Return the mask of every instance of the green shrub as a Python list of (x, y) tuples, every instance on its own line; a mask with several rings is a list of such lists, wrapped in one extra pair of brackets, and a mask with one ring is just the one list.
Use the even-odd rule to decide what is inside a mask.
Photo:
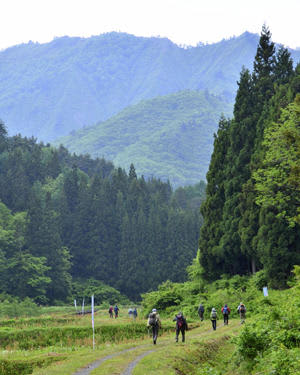
[(182, 352), (181, 356), (174, 361), (173, 367), (176, 373), (184, 375), (186, 374), (191, 375), (201, 374), (210, 375), (216, 375), (217, 372), (209, 366), (207, 362), (216, 357), (219, 349), (224, 345), (224, 341), (226, 341), (231, 337), (227, 336), (223, 336), (215, 340), (211, 340), (205, 343), (199, 342), (197, 347), (195, 349)]
[(124, 305), (130, 304), (131, 302), (126, 296), (122, 295), (119, 291), (112, 287), (107, 285), (100, 281), (92, 278), (87, 280), (78, 280), (72, 283), (72, 294), (73, 298), (78, 300), (82, 300), (82, 298), (89, 298), (94, 295), (95, 304), (100, 305), (104, 303), (110, 304), (114, 304), (116, 303)]
[(264, 329), (256, 329), (255, 327), (251, 327), (245, 326), (242, 331), (238, 337), (236, 341), (237, 347), (237, 351), (239, 355), (241, 360), (252, 361), (257, 356), (263, 354), (269, 347), (271, 341), (268, 335), (267, 329), (263, 330)]
[(34, 368), (39, 367), (45, 367), (52, 363), (52, 362), (65, 359), (67, 357), (59, 355), (60, 356), (48, 356), (44, 358), (33, 359), (29, 360), (14, 360), (0, 359), (0, 375), (23, 375), (32, 374)]
[(5, 317), (14, 318), (22, 316), (38, 316), (41, 312), (41, 307), (37, 306), (33, 301), (28, 298), (24, 299), (26, 300), (20, 301), (17, 299), (10, 300), (6, 300), (0, 303), (0, 315), (1, 317)]
[(182, 284), (173, 283), (168, 281), (159, 286), (158, 291), (147, 293), (142, 295), (143, 300), (142, 301), (143, 310), (145, 311), (145, 317), (147, 317), (150, 312), (155, 307), (160, 313), (167, 310), (169, 314), (174, 310), (178, 308), (183, 299), (183, 292), (181, 289)]

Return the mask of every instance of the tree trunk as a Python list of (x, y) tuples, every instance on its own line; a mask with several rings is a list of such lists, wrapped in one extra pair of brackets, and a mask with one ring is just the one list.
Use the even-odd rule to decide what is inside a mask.
[(256, 265), (254, 257), (253, 259), (252, 257), (251, 262), (252, 274), (255, 274), (256, 272)]

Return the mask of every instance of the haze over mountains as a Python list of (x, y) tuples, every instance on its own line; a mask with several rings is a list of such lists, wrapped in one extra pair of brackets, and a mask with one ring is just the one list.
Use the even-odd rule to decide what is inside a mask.
[[(62, 37), (45, 44), (31, 43), (15, 46), (0, 52), (0, 117), (6, 125), (10, 135), (17, 133), (27, 136), (33, 136), (49, 143), (72, 132), (76, 139), (65, 140), (72, 150), (104, 156), (125, 167), (129, 162), (150, 167), (136, 172), (148, 175), (155, 174), (159, 167), (160, 162), (175, 158), (182, 153), (181, 146), (187, 148), (187, 144), (179, 143), (176, 148), (178, 155), (167, 152), (175, 147), (169, 147), (175, 135), (167, 132), (163, 143), (165, 152), (160, 160), (151, 159), (151, 152), (147, 153), (149, 157), (144, 163), (140, 162), (140, 151), (147, 146), (139, 133), (139, 150), (135, 149), (135, 144), (129, 136), (125, 158), (124, 149), (118, 154), (99, 138), (91, 139), (92, 133), (98, 137), (109, 134), (109, 123), (112, 127), (111, 136), (115, 139), (116, 126), (120, 135), (124, 136), (124, 129), (115, 125), (116, 117), (105, 123), (105, 130), (99, 132), (99, 123), (116, 115), (125, 108), (145, 100), (176, 93), (185, 90), (194, 90), (194, 97), (205, 95), (199, 91), (205, 90), (206, 100), (202, 100), (197, 110), (193, 108), (199, 114), (202, 110), (206, 117), (208, 111), (219, 111), (207, 116), (211, 119), (206, 124), (202, 121), (201, 126), (205, 133), (204, 137), (210, 139), (210, 148), (206, 149), (207, 160), (195, 158), (196, 165), (204, 164), (201, 172), (195, 177), (197, 181), (205, 176), (213, 141), (213, 136), (221, 113), (230, 114), (230, 108), (227, 104), (233, 103), (237, 87), (236, 83), (243, 65), (251, 69), (259, 36), (246, 32), (240, 36), (214, 44), (188, 48), (182, 48), (164, 38), (147, 38), (113, 32), (89, 38)], [(190, 121), (193, 116), (180, 107), (182, 114), (176, 119), (183, 124)], [(191, 181), (169, 176), (167, 172), (159, 174), (164, 178), (171, 177), (175, 183), (184, 184)], [(75, 135), (74, 131), (96, 124), (98, 131), (87, 134), (89, 130), (85, 130)], [(169, 171), (187, 158), (179, 156), (176, 162), (163, 169)], [(133, 110), (139, 112), (138, 121), (142, 121), (143, 115), (140, 111), (144, 107), (153, 106), (153, 102), (149, 102), (149, 106), (144, 104), (140, 107)], [(175, 111), (161, 126), (171, 131), (169, 119), (175, 116)], [(166, 99), (155, 102), (155, 112), (159, 116), (159, 103), (163, 103)], [(300, 51), (291, 51), (295, 61), (299, 61)], [(146, 121), (149, 132), (156, 121)], [(156, 147), (155, 143), (149, 145), (149, 136), (146, 140), (149, 150)], [(168, 97), (173, 104), (175, 98), (182, 100), (182, 96)], [(219, 104), (212, 108), (211, 103), (217, 100)], [(78, 140), (85, 133), (85, 141)], [(183, 135), (177, 132), (177, 140)], [(139, 130), (136, 122), (134, 129)], [(187, 97), (193, 94), (186, 92)]]
[(1, 84), (0, 107), (0, 116), (6, 124), (11, 135), (18, 132), (29, 136), (33, 135), (45, 141), (49, 141), (85, 126), (107, 119), (129, 105), (137, 103), (142, 100), (187, 89), (197, 90), (206, 89), (214, 93), (222, 94), (232, 102), (236, 89), (236, 84), (242, 65), (250, 66), (257, 46), (258, 36), (247, 32), (239, 37), (213, 44), (186, 49), (179, 47), (168, 39), (136, 37), (132, 35), (114, 32), (89, 38), (62, 37), (45, 44), (31, 43), (15, 46), (0, 52), (0, 80)]
[(171, 94), (142, 101), (135, 105), (127, 107), (118, 114), (105, 121), (91, 127), (87, 127), (74, 133), (69, 136), (58, 139), (57, 146), (61, 143), (67, 147), (70, 151), (83, 154), (88, 153), (94, 157), (103, 157), (128, 170), (132, 161), (139, 174), (148, 178), (154, 176), (164, 180), (169, 179), (173, 186), (196, 184), (201, 179), (205, 181), (205, 177), (213, 147), (213, 132), (216, 131), (218, 121), (222, 112), (229, 117), (231, 110), (231, 105), (218, 97), (203, 91), (190, 91), (186, 90)]

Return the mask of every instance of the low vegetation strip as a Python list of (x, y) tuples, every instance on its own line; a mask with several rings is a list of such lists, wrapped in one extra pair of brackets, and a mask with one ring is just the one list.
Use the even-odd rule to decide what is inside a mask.
[(56, 317), (39, 317), (35, 318), (28, 318), (12, 319), (8, 319), (0, 321), (0, 327), (23, 327), (35, 325), (45, 326), (47, 327), (51, 325), (64, 325), (72, 323), (72, 324), (78, 320), (77, 317), (58, 318)]
[(198, 374), (197, 370), (199, 369), (199, 365), (205, 363), (214, 358), (217, 354), (221, 346), (223, 346), (225, 341), (229, 340), (230, 336), (225, 335), (216, 339), (212, 339), (206, 342), (199, 342), (195, 349), (189, 351), (185, 353), (180, 357), (175, 360), (173, 367), (177, 375), (189, 375)]
[(47, 357), (31, 359), (29, 360), (16, 360), (0, 359), (0, 375), (23, 375), (32, 374), (34, 368), (39, 367), (47, 367), (52, 363), (56, 361), (60, 361), (65, 359), (67, 357), (60, 355), (48, 355)]
[[(5, 348), (12, 347), (25, 350), (57, 345), (68, 346), (76, 344), (78, 346), (86, 344), (86, 340), (92, 337), (92, 327), (87, 327), (70, 326), (66, 327), (44, 327), (25, 329), (2, 328), (0, 331), (0, 347)], [(98, 344), (106, 342), (119, 342), (130, 339), (136, 339), (146, 336), (148, 333), (145, 323), (130, 323), (132, 324), (116, 325), (106, 325), (95, 327), (95, 335), (96, 343)], [(162, 331), (169, 331), (174, 329), (173, 325), (171, 326), (165, 326)]]

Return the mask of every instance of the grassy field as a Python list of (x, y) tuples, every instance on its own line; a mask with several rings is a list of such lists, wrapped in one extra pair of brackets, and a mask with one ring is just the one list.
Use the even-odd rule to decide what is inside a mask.
[[(119, 319), (110, 319), (106, 310), (98, 310), (95, 314), (95, 348), (93, 349), (91, 314), (77, 315), (69, 311), (47, 311), (47, 314), (33, 318), (3, 319), (0, 324), (0, 345), (1, 349), (0, 366), (0, 375), (21, 375), (25, 374), (44, 375), (69, 375), (74, 374), (81, 368), (97, 360), (110, 356), (101, 365), (90, 372), (91, 375), (118, 374), (123, 374), (128, 366), (138, 357), (144, 355), (136, 364), (132, 371), (135, 375), (148, 374), (196, 374), (192, 369), (215, 360), (225, 345), (229, 352), (232, 345), (227, 339), (239, 329), (239, 321), (232, 321), (229, 327), (223, 327), (220, 322), (218, 331), (212, 331), (210, 321), (202, 323), (189, 321), (191, 329), (187, 332), (186, 343), (175, 344), (174, 327), (172, 320), (163, 318), (163, 327), (157, 345), (153, 345), (148, 333), (145, 319), (138, 317), (135, 322), (127, 315), (127, 308), (121, 310)], [(217, 372), (207, 372), (207, 374), (217, 374)]]

